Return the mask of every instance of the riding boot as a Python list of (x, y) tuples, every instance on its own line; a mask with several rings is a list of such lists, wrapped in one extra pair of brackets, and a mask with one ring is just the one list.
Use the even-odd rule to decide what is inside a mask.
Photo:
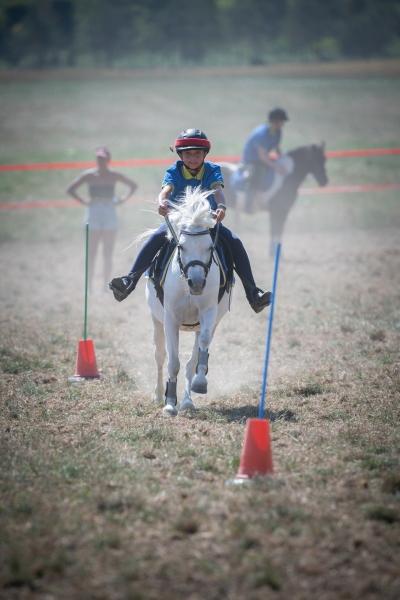
[(235, 269), (242, 282), (245, 292), (248, 301), (253, 310), (257, 313), (261, 311), (271, 303), (271, 292), (265, 292), (256, 286), (249, 259), (246, 251), (240, 239), (229, 230), (221, 225), (220, 230), (221, 238), (227, 243), (232, 256)]
[(155, 256), (165, 242), (166, 238), (166, 226), (164, 223), (154, 232), (141, 249), (128, 275), (115, 278), (109, 283), (109, 287), (113, 292), (115, 299), (120, 302), (126, 298), (135, 288), (141, 276), (150, 266)]
[(120, 302), (128, 297), (128, 296), (135, 288), (140, 278), (140, 274), (130, 272), (128, 275), (121, 277), (113, 278), (109, 284), (109, 288), (113, 291), (114, 298)]
[(256, 286), (246, 286), (245, 291), (247, 300), (254, 311), (257, 313), (261, 312), (263, 309), (270, 305), (271, 301), (271, 292), (268, 291), (266, 292)]

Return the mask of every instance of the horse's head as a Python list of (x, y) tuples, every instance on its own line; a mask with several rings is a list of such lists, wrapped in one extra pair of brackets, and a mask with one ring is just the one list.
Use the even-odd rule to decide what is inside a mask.
[(200, 229), (196, 228), (193, 230), (182, 230), (179, 237), (178, 254), (178, 262), (182, 273), (186, 279), (189, 287), (191, 295), (198, 295), (202, 294), (206, 284), (208, 274), (212, 263), (214, 247), (208, 229)]
[(325, 144), (323, 143), (319, 145), (314, 144), (309, 147), (309, 169), (311, 174), (313, 175), (320, 186), (325, 186), (328, 182), (328, 178), (325, 165), (326, 161), (325, 152)]
[(181, 203), (173, 203), (174, 210), (171, 216), (171, 223), (176, 233), (178, 241), (178, 252), (177, 257), (180, 270), (187, 281), (191, 295), (199, 295), (203, 292), (212, 263), (214, 247), (209, 230), (215, 226), (215, 221), (207, 198), (213, 192), (207, 191), (201, 191), (200, 187), (194, 188), (187, 187)]

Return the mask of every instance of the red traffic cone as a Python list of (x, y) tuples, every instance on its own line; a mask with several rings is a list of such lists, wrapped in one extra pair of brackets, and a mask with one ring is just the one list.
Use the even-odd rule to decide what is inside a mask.
[(253, 418), (247, 420), (244, 440), (238, 473), (235, 480), (246, 480), (255, 476), (261, 476), (273, 473), (272, 455), (270, 437), (269, 422), (265, 419)]
[(81, 378), (99, 378), (100, 376), (97, 367), (95, 354), (93, 341), (90, 339), (81, 339), (78, 343), (76, 366), (74, 378), (78, 379)]
[(87, 338), (87, 320), (88, 298), (88, 265), (89, 229), (89, 224), (86, 223), (85, 232), (86, 230), (85, 241), (85, 291), (84, 314), (84, 318), (83, 339), (79, 340), (76, 364), (75, 375), (69, 378), (69, 381), (76, 382), (86, 379), (100, 378), (100, 375), (97, 369), (93, 340)]

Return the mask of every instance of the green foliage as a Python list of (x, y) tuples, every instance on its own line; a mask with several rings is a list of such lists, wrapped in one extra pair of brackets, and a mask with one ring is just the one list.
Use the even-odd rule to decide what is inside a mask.
[(5, 66), (40, 67), (72, 66), (76, 64), (106, 66), (148, 66), (162, 64), (201, 64), (213, 62), (229, 62), (233, 59), (240, 63), (261, 64), (275, 60), (293, 59), (293, 52), (300, 59), (332, 60), (338, 57), (398, 56), (399, 50), (398, 36), (400, 17), (397, 0), (362, 0), (350, 2), (346, 0), (276, 0), (203, 0), (188, 6), (180, 0), (89, 0), (82, 2), (75, 0), (5, 0), (0, 8), (0, 50)]

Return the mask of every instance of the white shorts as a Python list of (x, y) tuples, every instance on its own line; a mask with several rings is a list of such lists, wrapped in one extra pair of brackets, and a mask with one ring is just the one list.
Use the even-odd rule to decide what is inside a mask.
[(85, 223), (89, 223), (89, 229), (94, 230), (116, 230), (118, 226), (118, 220), (115, 205), (110, 201), (93, 201), (87, 206), (85, 218)]

